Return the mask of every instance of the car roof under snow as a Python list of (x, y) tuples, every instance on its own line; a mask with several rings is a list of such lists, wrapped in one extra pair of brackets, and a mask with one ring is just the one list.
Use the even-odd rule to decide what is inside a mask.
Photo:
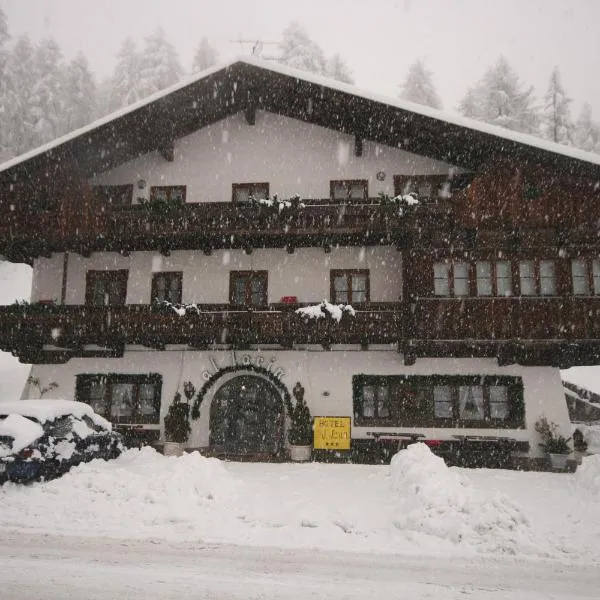
[(0, 415), (18, 414), (26, 417), (33, 418), (42, 423), (67, 415), (72, 415), (78, 418), (88, 416), (97, 425), (111, 430), (111, 426), (110, 422), (95, 413), (89, 405), (84, 403), (70, 400), (58, 399), (29, 399), (24, 400), (4, 402), (0, 402)]

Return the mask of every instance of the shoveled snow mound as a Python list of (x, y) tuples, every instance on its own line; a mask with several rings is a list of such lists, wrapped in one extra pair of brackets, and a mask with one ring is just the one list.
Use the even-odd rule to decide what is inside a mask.
[(590, 498), (600, 502), (600, 454), (589, 456), (584, 458), (581, 464), (576, 471), (574, 480), (576, 488), (581, 491), (588, 494)]
[(419, 443), (410, 445), (394, 456), (391, 463), (392, 488), (397, 496), (397, 512), (393, 524), (399, 529), (436, 537), (453, 543), (476, 547), (485, 552), (497, 552), (514, 554), (533, 549), (530, 524), (520, 508), (505, 496), (498, 494), (487, 494), (476, 489), (470, 481), (455, 468), (447, 467), (442, 458), (435, 456), (425, 444)]
[(577, 424), (573, 425), (573, 429), (578, 429), (582, 432), (584, 440), (587, 444), (587, 452), (591, 454), (600, 454), (600, 425), (593, 425)]
[[(163, 535), (165, 530), (170, 530), (172, 534), (182, 533), (196, 520), (203, 507), (219, 502), (235, 493), (235, 482), (218, 460), (202, 457), (197, 451), (178, 458), (164, 457), (151, 448), (128, 450), (119, 459), (107, 462), (95, 460), (72, 469), (59, 479), (29, 487), (10, 483), (0, 488), (0, 505), (2, 505), (2, 492), (16, 492), (17, 501), (26, 502), (30, 517), (30, 526), (39, 529), (57, 529), (67, 533), (84, 533), (102, 535), (129, 536), (134, 529), (138, 537), (145, 538)], [(9, 511), (4, 509), (0, 515), (0, 526), (11, 526)], [(49, 509), (49, 498), (55, 508)]]

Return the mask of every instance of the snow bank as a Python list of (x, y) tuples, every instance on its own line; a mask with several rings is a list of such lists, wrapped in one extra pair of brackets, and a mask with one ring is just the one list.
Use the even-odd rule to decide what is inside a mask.
[(578, 468), (574, 476), (575, 488), (579, 491), (600, 502), (600, 455), (592, 455), (584, 458), (581, 465)]
[(41, 423), (51, 421), (63, 415), (72, 415), (79, 418), (86, 416), (90, 417), (95, 424), (110, 431), (112, 427), (111, 423), (99, 415), (97, 415), (89, 405), (81, 402), (59, 399), (31, 399), (26, 400), (7, 402), (0, 402), (0, 415), (17, 414), (26, 417), (34, 418)]
[(583, 439), (587, 444), (587, 452), (590, 454), (600, 454), (600, 425), (573, 424), (573, 429), (579, 429), (583, 435)]
[(442, 458), (435, 456), (425, 444), (418, 443), (411, 445), (394, 456), (391, 463), (391, 477), (392, 487), (397, 499), (397, 512), (393, 522), (396, 528), (436, 537), (457, 544), (476, 547), (480, 550), (513, 554), (533, 549), (529, 522), (520, 508), (506, 497), (498, 494), (488, 494), (475, 488), (471, 482), (456, 468), (448, 468)]
[(0, 444), (0, 458), (19, 452), (33, 442), (43, 435), (43, 431), (42, 426), (18, 414), (11, 414), (4, 419), (0, 420), (0, 436), (7, 436), (13, 438), (12, 447), (7, 447)]

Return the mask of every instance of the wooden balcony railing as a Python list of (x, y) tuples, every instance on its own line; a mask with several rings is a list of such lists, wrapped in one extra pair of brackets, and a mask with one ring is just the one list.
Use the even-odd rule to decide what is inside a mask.
[[(356, 307), (355, 317), (344, 316), (339, 323), (330, 318), (308, 319), (294, 312), (298, 305), (274, 305), (258, 310), (237, 309), (229, 305), (198, 305), (182, 317), (170, 309), (146, 305), (130, 305), (113, 307), (34, 305), (0, 307), (0, 349), (12, 352), (26, 362), (59, 361), (93, 352), (90, 347), (108, 348), (119, 354), (127, 343), (161, 349), (170, 344), (183, 344), (200, 349), (218, 346), (241, 348), (272, 345), (290, 349), (295, 345), (318, 344), (327, 349), (335, 344), (397, 344), (401, 351), (419, 356), (500, 356), (509, 351), (508, 361), (535, 364), (600, 364), (600, 297), (516, 298), (420, 298), (412, 302), (377, 303)], [(531, 348), (544, 350), (532, 353)]]
[[(161, 211), (138, 205), (120, 208), (112, 208), (92, 203), (78, 205), (72, 202), (64, 203), (56, 209), (35, 213), (20, 210), (4, 211), (0, 216), (0, 253), (28, 253), (33, 256), (62, 250), (94, 251), (205, 249), (252, 246), (257, 247), (311, 246), (329, 243), (358, 244), (398, 243), (406, 237), (406, 232), (416, 226), (416, 215), (408, 216), (393, 205), (382, 205), (377, 198), (358, 203), (341, 203), (326, 200), (307, 200), (303, 207), (280, 210), (273, 208), (226, 203), (188, 203)], [(422, 207), (418, 219), (431, 219), (434, 212), (436, 225), (442, 228), (448, 212), (437, 207)]]
[(10, 306), (0, 307), (0, 348), (28, 358), (50, 347), (79, 353), (87, 345), (117, 348), (126, 344), (140, 344), (155, 348), (163, 348), (168, 344), (187, 344), (193, 347), (204, 348), (217, 344), (240, 348), (256, 345), (276, 345), (290, 348), (295, 344), (319, 344), (325, 347), (335, 344), (381, 344), (397, 342), (402, 336), (404, 306), (399, 303), (379, 303), (356, 311), (354, 317), (343, 317), (339, 323), (330, 318), (307, 319), (297, 314), (294, 308), (275, 305), (264, 310), (238, 310), (227, 305), (197, 305), (197, 310), (190, 310), (182, 317), (172, 310), (145, 305), (131, 305), (118, 307), (66, 306), (44, 305)]

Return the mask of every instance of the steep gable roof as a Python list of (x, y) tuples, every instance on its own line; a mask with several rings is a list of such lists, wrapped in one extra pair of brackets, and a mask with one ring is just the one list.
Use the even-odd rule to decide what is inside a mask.
[(521, 162), (533, 162), (575, 176), (600, 177), (600, 156), (549, 142), (538, 138), (447, 113), (424, 106), (363, 91), (356, 87), (259, 59), (244, 57), (210, 69), (96, 121), (87, 126), (0, 165), (0, 182), (26, 179), (60, 163), (79, 176), (88, 177), (116, 166), (145, 153), (162, 148), (178, 138), (242, 110), (262, 109), (351, 134), (471, 169), (476, 169), (483, 164), (508, 158)]

